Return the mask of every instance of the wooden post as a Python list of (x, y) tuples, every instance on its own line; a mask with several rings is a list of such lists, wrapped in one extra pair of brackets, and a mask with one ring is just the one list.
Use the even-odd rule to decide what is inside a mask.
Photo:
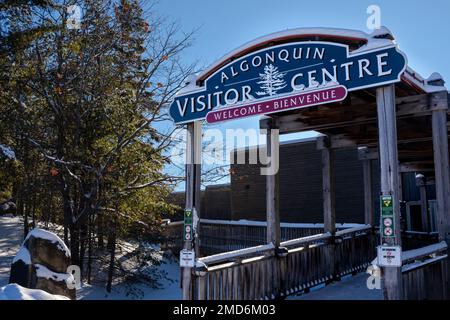
[(267, 159), (270, 159), (270, 168), (260, 172), (266, 174), (266, 201), (267, 223), (267, 242), (272, 243), (275, 247), (275, 252), (277, 259), (275, 265), (276, 270), (274, 270), (275, 284), (275, 295), (280, 296), (284, 293), (284, 289), (286, 276), (286, 267), (285, 248), (280, 248), (281, 236), (279, 202), (279, 139), (278, 120), (276, 117), (272, 117), (269, 123), (269, 127), (267, 130), (266, 141)]
[[(267, 223), (267, 243), (273, 243), (275, 247), (279, 247), (281, 230), (280, 227), (279, 200), (279, 169), (274, 172), (269, 171), (266, 177), (266, 201)], [(266, 139), (267, 157), (270, 158), (271, 163), (270, 163), (273, 168), (279, 168), (279, 135), (277, 123), (277, 118), (272, 118), (270, 127), (267, 131)]]
[(428, 213), (427, 193), (426, 190), (426, 179), (424, 175), (422, 174), (416, 174), (415, 178), (416, 180), (416, 186), (419, 187), (420, 198), (421, 208), (421, 212), (422, 230), (420, 231), (426, 232), (430, 232)]
[(334, 168), (334, 159), (333, 150), (331, 149), (328, 137), (321, 137), (318, 142), (318, 148), (322, 150), (322, 185), (323, 203), (324, 225), (324, 232), (330, 232), (332, 236), (328, 252), (330, 264), (329, 266), (330, 270), (330, 275), (332, 276), (332, 280), (337, 280), (340, 278), (337, 274), (336, 245), (334, 236), (336, 232), (335, 200)]
[(364, 223), (369, 224), (374, 228), (374, 211), (372, 187), (372, 173), (371, 162), (370, 158), (365, 160), (362, 160), (363, 170), (364, 197), (364, 218), (365, 216)]
[(450, 229), (450, 194), (449, 171), (448, 139), (447, 118), (447, 106), (446, 99), (447, 95), (444, 91), (441, 98), (445, 99), (445, 103), (442, 103), (442, 108), (432, 111), (432, 118), (433, 146), (434, 152), (435, 174), (436, 195), (437, 205), (437, 224), (439, 235), (439, 239), (442, 241), (448, 241)]
[(332, 150), (326, 142), (326, 146), (322, 150), (322, 187), (323, 199), (324, 221), (324, 231), (329, 232), (334, 235), (336, 231), (335, 203), (334, 173), (334, 159)]
[[(199, 207), (200, 201), (200, 181), (201, 159), (201, 122), (192, 122), (187, 125), (187, 136), (186, 159), (186, 187), (185, 207), (188, 209), (194, 209), (198, 216), (200, 213)], [(182, 287), (182, 294), (183, 300), (189, 300), (193, 299), (192, 276), (192, 268), (182, 268), (182, 279), (181, 283)], [(197, 258), (199, 253), (198, 245), (198, 241), (184, 241), (183, 246), (184, 249), (195, 250)], [(194, 225), (194, 230), (199, 229)], [(197, 240), (197, 235), (193, 238)], [(194, 223), (197, 219), (194, 218)]]
[[(432, 123), (433, 143), (435, 170), (435, 184), (436, 188), (437, 212), (436, 219), (440, 242), (445, 240), (450, 247), (450, 186), (449, 165), (448, 142), (447, 115), (448, 104), (447, 93), (446, 91), (433, 94), (430, 102), (437, 107), (432, 113)], [(444, 293), (445, 299), (450, 289), (448, 276), (450, 272), (448, 269), (446, 279), (444, 279), (446, 291)], [(446, 264), (450, 267), (450, 263)]]
[[(395, 96), (395, 85), (380, 87), (376, 89), (377, 109), (379, 133), (379, 150), (381, 185), (381, 195), (391, 195), (393, 200), (394, 222), (394, 233), (395, 237), (390, 245), (397, 245), (401, 246), (399, 188), (398, 160), (397, 145), (396, 113)], [(394, 300), (402, 299), (403, 295), (401, 267), (384, 267), (382, 270), (383, 275), (382, 280), (383, 291), (385, 299)]]
[(195, 210), (197, 216), (194, 220), (195, 225), (194, 223), (194, 248), (196, 257), (200, 257), (201, 253), (200, 248), (201, 241), (200, 234), (200, 222), (199, 224), (201, 213), (201, 173), (202, 151), (202, 129), (200, 120), (199, 121), (194, 122), (194, 181), (194, 198), (193, 202)]

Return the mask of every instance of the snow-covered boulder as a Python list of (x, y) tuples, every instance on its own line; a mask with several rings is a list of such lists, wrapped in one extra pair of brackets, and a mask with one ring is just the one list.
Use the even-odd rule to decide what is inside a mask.
[(36, 228), (29, 232), (20, 249), (13, 261), (11, 268), (10, 279), (9, 283), (15, 283), (27, 288), (36, 289), (40, 289), (52, 294), (63, 295), (72, 299), (76, 299), (76, 295), (73, 275), (67, 272), (67, 270), (71, 262), (69, 250), (62, 240), (55, 234), (45, 230)]
[(3, 287), (0, 287), (0, 300), (70, 300), (66, 297), (61, 295), (54, 295), (39, 289), (31, 289), (23, 287), (17, 284), (9, 284)]

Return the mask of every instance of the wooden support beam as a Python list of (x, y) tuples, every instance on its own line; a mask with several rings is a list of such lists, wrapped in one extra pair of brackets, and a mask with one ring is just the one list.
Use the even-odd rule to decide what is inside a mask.
[(279, 246), (281, 239), (279, 204), (279, 139), (278, 126), (276, 117), (272, 117), (271, 120), (269, 129), (267, 129), (266, 142), (267, 157), (270, 161), (272, 167), (277, 169), (276, 172), (269, 172), (266, 176), (266, 202), (267, 224), (267, 243), (273, 243), (275, 247)]
[[(376, 103), (361, 103), (363, 104), (344, 105), (342, 106), (333, 104), (329, 105), (318, 106), (319, 110), (315, 112), (315, 116), (305, 113), (308, 111), (301, 111), (297, 113), (279, 116), (279, 124), (280, 134), (284, 134), (302, 131), (315, 130), (326, 130), (326, 129), (352, 126), (376, 122), (377, 118), (374, 113), (369, 111), (376, 109)], [(421, 116), (431, 113), (434, 109), (440, 107), (431, 103), (432, 94), (423, 94), (404, 97), (400, 97), (396, 99), (397, 118)], [(260, 128), (267, 128), (269, 119), (265, 118), (260, 120)], [(337, 121), (333, 122), (329, 122), (330, 115), (336, 115)], [(359, 110), (358, 114), (354, 113)], [(439, 103), (437, 100), (435, 103)]]
[(286, 271), (287, 269), (287, 262), (286, 258), (288, 249), (280, 247), (281, 237), (279, 202), (279, 141), (278, 118), (273, 116), (270, 120), (269, 127), (267, 130), (266, 141), (267, 159), (270, 159), (269, 169), (263, 170), (262, 169), (261, 174), (266, 174), (266, 203), (267, 225), (267, 242), (275, 247), (276, 260), (275, 263), (276, 276), (274, 278), (275, 282), (274, 295), (278, 298), (284, 294), (283, 287), (284, 289), (287, 277)]
[(361, 160), (374, 160), (378, 159), (378, 152), (377, 148), (370, 148), (366, 146), (364, 146), (358, 148), (358, 159)]
[(328, 250), (328, 254), (330, 262), (329, 271), (333, 278), (333, 280), (338, 280), (339, 278), (336, 271), (337, 267), (335, 240), (336, 227), (335, 200), (334, 167), (334, 151), (329, 146), (329, 142), (328, 137), (322, 136), (318, 141), (317, 145), (322, 154), (322, 185), (323, 203), (324, 225), (324, 232), (329, 232), (332, 236)]
[[(197, 218), (199, 218), (200, 212), (200, 203), (201, 167), (201, 122), (198, 121), (187, 124), (187, 131), (186, 167), (185, 206), (186, 209), (192, 209), (198, 215)], [(181, 269), (182, 277), (182, 296), (183, 300), (189, 300), (193, 299), (192, 276), (192, 268), (185, 268), (187, 267)], [(195, 250), (197, 258), (199, 253), (198, 236), (198, 229), (196, 225), (193, 226), (196, 233), (194, 237), (195, 241), (184, 241), (183, 246), (184, 249)], [(194, 217), (194, 222), (199, 220)]]
[(322, 186), (323, 200), (324, 220), (324, 224), (325, 232), (331, 232), (333, 235), (336, 231), (335, 204), (335, 198), (334, 175), (333, 150), (326, 147), (322, 149)]
[(421, 212), (422, 231), (425, 232), (430, 232), (429, 216), (428, 211), (428, 203), (426, 187), (426, 178), (424, 174), (418, 173), (415, 177), (416, 181), (416, 185), (419, 189), (420, 196)]
[(399, 168), (400, 172), (404, 173), (411, 172), (433, 172), (434, 170), (434, 165), (433, 161), (415, 161), (411, 162), (406, 162), (400, 163), (400, 167)]
[[(365, 141), (358, 141), (357, 139), (353, 139), (346, 134), (337, 134), (330, 137), (330, 148), (335, 149), (355, 148), (364, 146), (365, 147), (369, 147), (373, 148), (378, 146), (378, 141), (373, 140), (369, 142)], [(415, 138), (403, 139), (397, 140), (397, 144), (401, 145), (403, 144), (407, 144), (423, 142), (431, 142), (433, 137), (421, 137), (419, 138)]]
[(374, 207), (373, 202), (372, 179), (372, 168), (371, 159), (363, 160), (362, 159), (363, 171), (364, 195), (364, 204), (365, 224), (369, 224), (374, 228)]
[[(450, 230), (450, 220), (449, 216), (450, 210), (449, 162), (448, 149), (448, 139), (446, 127), (447, 118), (446, 111), (447, 111), (442, 103), (443, 106), (441, 110), (434, 111), (432, 117), (433, 141), (433, 145), (435, 169), (436, 192), (437, 208), (437, 222), (439, 230), (439, 234), (440, 240), (447, 241)], [(446, 93), (444, 91), (440, 97), (446, 97)]]
[[(377, 106), (379, 137), (379, 147), (381, 186), (381, 191), (382, 195), (391, 195), (393, 200), (394, 222), (394, 237), (389, 245), (401, 245), (400, 221), (399, 184), (398, 164), (397, 143), (396, 113), (395, 102), (395, 85), (388, 86), (380, 87), (376, 89), (377, 95)], [(394, 300), (402, 299), (403, 295), (401, 267), (383, 267), (383, 291), (385, 299)]]
[[(447, 102), (448, 93), (444, 91), (434, 94), (434, 100), (442, 107), (438, 110), (433, 111), (432, 118), (433, 142), (433, 147), (435, 167), (435, 187), (436, 185), (437, 214), (436, 218), (439, 236), (439, 240), (447, 242), (447, 245), (450, 245), (450, 181), (449, 158), (448, 139), (447, 120), (448, 100)], [(446, 298), (450, 289), (449, 277), (450, 273), (450, 263), (447, 272), (447, 276), (443, 280), (446, 284), (445, 286), (446, 290), (445, 294)]]

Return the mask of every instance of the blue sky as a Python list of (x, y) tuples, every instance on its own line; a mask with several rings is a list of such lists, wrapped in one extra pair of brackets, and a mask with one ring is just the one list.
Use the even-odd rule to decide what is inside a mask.
[(446, 79), (450, 79), (450, 61), (448, 57), (450, 49), (450, 1), (446, 0), (389, 0), (343, 0), (339, 1), (267, 0), (161, 0), (156, 8), (162, 14), (172, 20), (176, 20), (185, 31), (200, 28), (192, 47), (185, 54), (186, 61), (199, 61), (201, 65), (207, 66), (227, 53), (245, 43), (263, 35), (282, 30), (299, 27), (329, 27), (353, 29), (370, 32), (366, 26), (367, 15), (366, 10), (369, 5), (376, 4), (381, 8), (381, 23), (390, 29), (395, 35), (401, 50), (407, 54), (410, 66), (426, 77), (434, 71), (440, 72)]
[[(450, 0), (444, 0), (369, 0), (315, 1), (293, 0), (160, 0), (156, 8), (160, 14), (178, 22), (183, 30), (188, 31), (199, 28), (193, 45), (184, 53), (185, 62), (199, 61), (199, 65), (206, 67), (230, 51), (255, 38), (277, 31), (300, 27), (329, 27), (353, 29), (370, 32), (366, 27), (367, 7), (373, 3), (381, 7), (381, 23), (393, 32), (402, 51), (407, 54), (409, 65), (423, 76), (428, 77), (432, 72), (437, 71), (450, 81)], [(230, 127), (252, 127), (257, 125), (257, 118), (226, 125)]]
[[(183, 54), (186, 63), (197, 61), (200, 66), (206, 67), (230, 51), (255, 38), (278, 31), (300, 27), (328, 27), (354, 29), (369, 32), (366, 26), (368, 15), (366, 11), (368, 6), (374, 4), (381, 8), (381, 24), (389, 28), (395, 36), (400, 48), (408, 56), (408, 65), (425, 77), (436, 71), (450, 82), (450, 61), (449, 57), (450, 47), (450, 0), (395, 0), (345, 0), (339, 1), (267, 0), (161, 0), (156, 7), (159, 13), (171, 20), (177, 21), (183, 30), (199, 29), (192, 46)], [(228, 128), (258, 128), (258, 117), (224, 124)], [(310, 136), (312, 134), (288, 136), (281, 140)]]

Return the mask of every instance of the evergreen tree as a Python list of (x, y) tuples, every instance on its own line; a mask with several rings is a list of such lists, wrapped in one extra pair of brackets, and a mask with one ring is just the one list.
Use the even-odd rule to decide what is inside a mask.
[(286, 87), (286, 84), (283, 78), (285, 74), (278, 71), (278, 68), (271, 64), (264, 66), (264, 74), (259, 74), (261, 80), (257, 82), (260, 86), (263, 91), (256, 92), (257, 95), (267, 95), (271, 96), (277, 94), (278, 91)]

